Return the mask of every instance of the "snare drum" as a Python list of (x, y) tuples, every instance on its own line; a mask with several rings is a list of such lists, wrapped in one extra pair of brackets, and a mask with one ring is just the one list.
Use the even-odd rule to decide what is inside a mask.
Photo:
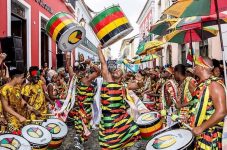
[(131, 25), (120, 7), (115, 5), (113, 6), (108, 8), (104, 10), (97, 15), (91, 20), (90, 25), (100, 41), (102, 43), (103, 47), (106, 47), (114, 43), (124, 37), (128, 35), (133, 29)]
[(48, 22), (46, 28), (46, 30), (48, 34), (57, 44), (59, 49), (60, 49), (63, 51), (71, 51), (83, 41), (85, 37), (85, 29), (78, 24), (76, 24), (75, 19), (70, 15), (66, 13), (62, 12), (55, 14)]
[(143, 115), (139, 116), (136, 122), (140, 129), (140, 133), (142, 138), (145, 140), (149, 140), (153, 134), (162, 128), (162, 121), (160, 117), (160, 114), (156, 112), (148, 112), (150, 113), (141, 114)]
[(3, 134), (5, 135), (1, 135), (0, 138), (0, 150), (6, 150), (4, 149), (9, 150), (31, 150), (31, 146), (27, 140), (22, 137), (16, 135), (10, 134)]
[(37, 125), (28, 125), (22, 128), (22, 135), (25, 139), (29, 141), (33, 148), (33, 150), (46, 150), (48, 146), (49, 142), (50, 143), (52, 139), (51, 133), (45, 128), (41, 126)]
[(59, 148), (61, 145), (65, 136), (67, 135), (68, 129), (67, 125), (65, 123), (58, 119), (48, 119), (47, 121), (42, 123), (42, 126), (46, 128), (52, 135), (52, 141), (49, 143), (48, 148), (53, 149)]
[(194, 149), (193, 140), (194, 142), (194, 137), (191, 131), (184, 129), (174, 129), (176, 130), (172, 130), (164, 132), (156, 136), (149, 141), (146, 147), (146, 150), (155, 150), (159, 149), (164, 150), (192, 150)]

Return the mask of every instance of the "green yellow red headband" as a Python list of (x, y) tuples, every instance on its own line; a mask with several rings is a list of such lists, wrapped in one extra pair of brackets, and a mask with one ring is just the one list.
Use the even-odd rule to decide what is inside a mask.
[(199, 56), (195, 58), (195, 65), (196, 65), (207, 68), (213, 69), (213, 66), (211, 66), (208, 64), (206, 62), (201, 56)]

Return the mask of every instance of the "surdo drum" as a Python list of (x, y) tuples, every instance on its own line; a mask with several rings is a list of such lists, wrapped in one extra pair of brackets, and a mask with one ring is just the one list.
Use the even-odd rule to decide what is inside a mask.
[(139, 116), (136, 122), (140, 129), (140, 133), (142, 138), (145, 140), (149, 140), (153, 134), (162, 128), (162, 121), (159, 113), (155, 112), (148, 112), (150, 113), (141, 114), (143, 115)]
[(67, 135), (68, 129), (67, 125), (65, 123), (58, 119), (48, 119), (47, 121), (42, 123), (42, 126), (46, 128), (52, 135), (52, 141), (49, 143), (48, 148), (53, 149), (59, 148), (61, 145), (65, 136)]
[(29, 141), (31, 145), (33, 150), (46, 150), (48, 146), (49, 142), (50, 143), (52, 139), (51, 133), (45, 128), (41, 126), (37, 125), (28, 125), (22, 128), (22, 135), (25, 139)]
[(164, 132), (160, 134), (159, 134), (153, 138), (149, 141), (146, 147), (146, 150), (159, 150), (157, 149), (164, 150), (192, 150), (194, 149), (193, 146), (194, 137), (191, 131), (184, 129), (174, 129), (176, 130), (172, 130)]
[(10, 134), (4, 134), (0, 136), (0, 150), (31, 150), (31, 146), (27, 140), (22, 137), (16, 135)]
[(59, 49), (60, 49), (63, 51), (71, 51), (76, 47), (84, 40), (85, 36), (85, 29), (76, 23), (74, 18), (70, 15), (66, 13), (62, 12), (58, 12), (60, 13), (55, 14), (48, 22), (46, 26), (46, 30), (49, 35), (57, 44)]
[(128, 35), (133, 29), (131, 25), (120, 7), (115, 5), (113, 6), (108, 8), (104, 10), (98, 14), (91, 20), (90, 25), (95, 33), (103, 46), (104, 47), (106, 47), (114, 43), (124, 37)]

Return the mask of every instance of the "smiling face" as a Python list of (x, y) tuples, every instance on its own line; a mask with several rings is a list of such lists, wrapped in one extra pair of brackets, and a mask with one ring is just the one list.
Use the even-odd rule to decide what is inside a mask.
[(123, 73), (121, 69), (119, 68), (115, 69), (112, 73), (112, 77), (115, 79), (120, 79), (123, 75)]

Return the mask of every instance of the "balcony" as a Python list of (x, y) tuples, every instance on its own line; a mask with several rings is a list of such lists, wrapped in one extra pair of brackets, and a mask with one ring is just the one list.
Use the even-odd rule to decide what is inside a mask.
[(84, 41), (81, 43), (81, 44), (90, 50), (97, 54), (97, 47), (85, 37)]

